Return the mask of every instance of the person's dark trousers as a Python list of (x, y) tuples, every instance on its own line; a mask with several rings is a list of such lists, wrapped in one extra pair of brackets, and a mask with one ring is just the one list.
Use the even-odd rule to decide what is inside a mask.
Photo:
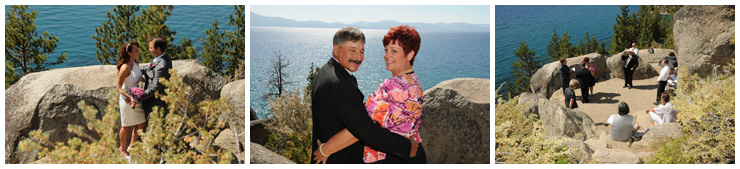
[(664, 93), (664, 90), (667, 84), (667, 81), (659, 81), (659, 84), (657, 92), (656, 101), (659, 102), (660, 102), (660, 96), (663, 91)]
[(626, 69), (625, 68), (624, 74), (625, 72), (625, 86), (629, 85), (629, 87), (633, 87), (632, 81), (633, 77), (634, 71), (630, 71)]
[(582, 101), (582, 103), (585, 103), (590, 102), (588, 98), (588, 90), (589, 88), (587, 87), (583, 88), (585, 87), (581, 87)]

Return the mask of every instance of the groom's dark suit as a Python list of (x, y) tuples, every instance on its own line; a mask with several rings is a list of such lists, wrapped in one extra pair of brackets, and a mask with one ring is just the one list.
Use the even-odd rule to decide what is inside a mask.
[(151, 64), (143, 66), (141, 69), (146, 79), (144, 89), (144, 94), (136, 100), (142, 104), (142, 109), (143, 107), (148, 123), (149, 117), (149, 113), (153, 111), (153, 106), (158, 106), (164, 110), (163, 114), (166, 114), (167, 107), (164, 101), (159, 98), (155, 97), (155, 93), (159, 93), (160, 95), (164, 95), (166, 87), (158, 81), (162, 77), (169, 80), (170, 76), (169, 70), (172, 69), (172, 63), (171, 59), (169, 55), (165, 53), (161, 58)]
[(387, 129), (383, 128), (377, 123), (370, 118), (363, 103), (364, 96), (358, 88), (356, 78), (352, 75), (334, 59), (329, 59), (329, 62), (323, 65), (315, 77), (311, 95), (312, 99), (312, 112), (313, 128), (312, 151), (318, 151), (317, 139), (325, 143), (336, 133), (345, 128), (347, 128), (359, 141), (340, 151), (333, 154), (328, 158), (327, 163), (363, 163), (363, 148), (365, 144), (369, 145), (374, 149), (389, 154), (384, 161), (389, 162), (397, 161), (402, 164), (402, 160), (408, 160), (410, 155), (411, 145), (410, 141), (406, 138), (402, 136), (391, 132)]

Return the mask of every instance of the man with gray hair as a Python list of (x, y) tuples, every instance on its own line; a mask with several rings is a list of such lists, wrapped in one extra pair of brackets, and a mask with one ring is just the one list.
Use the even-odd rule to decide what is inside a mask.
[(629, 108), (626, 102), (620, 102), (618, 105), (618, 114), (612, 114), (607, 121), (608, 124), (612, 125), (610, 129), (609, 135), (613, 140), (618, 141), (630, 141), (630, 140), (639, 127), (636, 123), (636, 119), (632, 115), (628, 115), (629, 113)]
[[(363, 163), (363, 153), (365, 145), (369, 145), (377, 150), (388, 154), (385, 160), (407, 160), (415, 156), (418, 145), (416, 141), (391, 132), (373, 121), (366, 110), (363, 102), (364, 96), (358, 88), (357, 81), (353, 75), (358, 69), (364, 59), (364, 52), (365, 36), (359, 29), (352, 27), (344, 27), (334, 34), (332, 56), (320, 69), (315, 78), (311, 93), (313, 130), (312, 150), (322, 156), (326, 163)], [(358, 140), (347, 147), (334, 153), (322, 149), (323, 144), (319, 144), (317, 141), (325, 143), (333, 136), (345, 128)], [(312, 163), (316, 163), (317, 155), (312, 158)]]

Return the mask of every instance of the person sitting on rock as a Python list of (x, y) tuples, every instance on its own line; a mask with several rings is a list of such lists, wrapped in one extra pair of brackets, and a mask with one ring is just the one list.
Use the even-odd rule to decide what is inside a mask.
[(655, 126), (663, 123), (671, 122), (675, 122), (676, 120), (676, 113), (675, 111), (671, 109), (673, 105), (670, 101), (670, 96), (668, 93), (664, 92), (662, 93), (661, 94), (661, 100), (662, 104), (659, 106), (655, 108), (651, 108), (647, 109), (645, 113), (650, 115), (650, 116), (654, 122)]
[(608, 124), (612, 125), (610, 129), (609, 135), (612, 140), (619, 141), (630, 141), (630, 140), (639, 127), (636, 123), (636, 119), (632, 115), (628, 115), (629, 113), (629, 109), (628, 105), (624, 102), (620, 102), (618, 105), (618, 114), (612, 114), (607, 121)]
[(565, 106), (570, 109), (574, 109), (579, 107), (578, 106), (575, 100), (576, 96), (575, 97), (575, 92), (574, 90), (579, 84), (578, 80), (574, 79), (572, 79), (569, 84), (569, 88), (564, 89), (565, 103)]

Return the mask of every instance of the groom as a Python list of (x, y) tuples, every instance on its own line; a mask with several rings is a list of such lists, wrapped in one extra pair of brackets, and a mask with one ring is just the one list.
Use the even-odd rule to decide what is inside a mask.
[(348, 147), (333, 154), (328, 158), (327, 163), (363, 163), (363, 150), (365, 144), (388, 154), (386, 161), (391, 162), (401, 160), (406, 161), (415, 154), (418, 147), (418, 143), (402, 136), (391, 132), (381, 126), (370, 118), (363, 104), (363, 95), (358, 88), (356, 78), (352, 75), (358, 68), (364, 59), (364, 49), (365, 39), (364, 35), (359, 29), (352, 27), (345, 27), (336, 32), (333, 41), (333, 57), (320, 69), (315, 78), (311, 95), (313, 128), (312, 151), (319, 151), (316, 138), (325, 143), (336, 133), (345, 128), (359, 140)]
[(149, 39), (148, 48), (154, 58), (152, 63), (141, 67), (141, 70), (145, 79), (144, 94), (135, 101), (141, 103), (145, 113), (147, 124), (149, 120), (149, 115), (153, 110), (153, 106), (159, 106), (164, 111), (163, 114), (168, 113), (167, 106), (164, 101), (157, 97), (155, 97), (155, 93), (159, 93), (161, 95), (165, 95), (165, 86), (159, 82), (160, 78), (170, 79), (170, 75), (169, 70), (172, 69), (172, 62), (170, 56), (166, 54), (167, 46), (167, 42), (162, 37), (156, 36)]

